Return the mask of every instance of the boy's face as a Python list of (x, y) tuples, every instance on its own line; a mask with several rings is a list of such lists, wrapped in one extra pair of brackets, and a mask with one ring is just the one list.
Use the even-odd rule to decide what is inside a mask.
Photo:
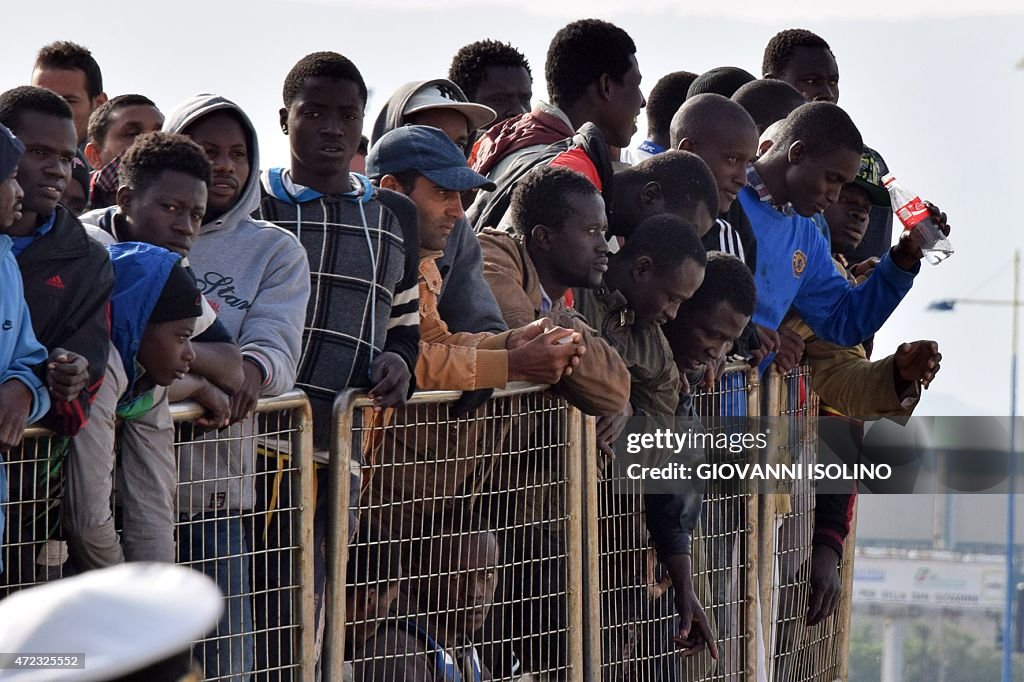
[[(703, 281), (704, 267), (687, 257), (680, 265), (672, 269), (661, 272), (654, 268), (649, 258), (644, 257), (634, 262), (633, 269), (634, 285), (629, 292), (622, 292), (626, 297), (638, 320), (644, 323), (661, 325), (674, 319), (681, 304), (691, 297)], [(646, 266), (641, 262), (646, 259)]]
[(839, 96), (839, 71), (834, 57), (830, 50), (825, 48), (803, 46), (794, 49), (790, 59), (782, 73), (775, 75), (799, 91), (808, 102), (819, 101), (837, 103)]
[(642, 78), (635, 55), (629, 57), (631, 66), (620, 80), (610, 79), (610, 99), (607, 103), (601, 127), (609, 146), (628, 147), (632, 137), (638, 130), (637, 121), (640, 111), (646, 104), (640, 86)]
[(18, 167), (18, 181), (24, 191), (23, 207), (25, 211), (33, 212), (41, 216), (48, 216), (53, 213), (71, 178), (72, 164), (76, 156), (76, 141), (74, 125), (71, 120), (36, 112), (22, 112), (17, 119), (17, 128), (14, 132), (26, 148)]
[[(164, 122), (164, 116), (156, 107), (143, 104), (126, 106), (117, 108), (111, 115), (111, 121), (105, 139), (101, 140), (98, 145), (87, 145), (95, 148), (96, 153), (95, 158), (99, 163), (98, 168), (105, 165), (128, 149), (138, 136), (147, 133), (161, 130)], [(92, 150), (87, 149), (87, 154)]]
[(607, 220), (604, 203), (600, 195), (596, 193), (586, 194), (571, 193), (564, 200), (570, 207), (569, 215), (560, 227), (547, 227), (548, 249), (553, 256), (559, 283), (569, 287), (595, 288), (600, 285), (608, 266), (608, 246), (606, 238)]
[(708, 166), (714, 176), (719, 192), (719, 212), (724, 213), (728, 211), (740, 191), (747, 183), (746, 171), (747, 165), (755, 160), (757, 151), (758, 139), (756, 128), (752, 125), (740, 126), (717, 126), (706, 139), (697, 141), (693, 150)]
[(356, 83), (351, 80), (319, 77), (307, 78), (289, 107), (280, 109), (281, 125), (286, 128), (290, 143), (293, 173), (301, 172), (311, 176), (332, 176), (348, 170), (351, 160), (358, 150), (362, 132), (365, 104)]
[(525, 68), (518, 66), (488, 66), (477, 88), (473, 101), (491, 108), (498, 114), (495, 124), (507, 119), (530, 111), (532, 95), (532, 78)]
[(436, 108), (415, 112), (404, 117), (406, 125), (422, 125), (439, 129), (457, 145), (461, 150), (465, 150), (469, 142), (471, 130), (469, 122), (465, 115), (455, 109), (443, 108)]
[(861, 152), (842, 148), (837, 148), (810, 155), (803, 143), (798, 141), (789, 147), (788, 154), (790, 164), (786, 171), (785, 183), (788, 200), (799, 215), (809, 217), (824, 211), (838, 200), (842, 187), (853, 180), (860, 167)]
[(207, 199), (207, 187), (202, 180), (181, 171), (165, 170), (154, 181), (141, 191), (125, 186), (120, 187), (117, 194), (118, 207), (124, 217), (128, 240), (152, 243), (186, 257), (199, 230), (206, 211)]
[(72, 176), (67, 185), (60, 201), (73, 215), (79, 216), (85, 211), (88, 201), (85, 188)]
[(680, 309), (678, 317), (663, 329), (671, 345), (676, 364), (681, 371), (694, 369), (722, 358), (743, 331), (750, 318), (734, 309), (728, 301), (721, 300), (709, 311), (694, 311), (698, 314), (689, 315), (684, 304)]
[(408, 196), (416, 205), (419, 221), (420, 248), (428, 250), (439, 251), (444, 249), (457, 221), (464, 215), (459, 192), (445, 189), (422, 175), (416, 178), (413, 190)]
[(190, 340), (195, 324), (195, 318), (147, 324), (138, 351), (137, 360), (144, 368), (148, 377), (158, 386), (167, 386), (186, 375), (195, 356)]
[(450, 557), (449, 573), (442, 577), (436, 591), (438, 602), (443, 618), (447, 619), (448, 630), (468, 637), (482, 628), (492, 605), (498, 582), (499, 551), (496, 537), (491, 532), (479, 532), (455, 540), (454, 555)]
[(868, 228), (870, 212), (872, 205), (870, 196), (866, 190), (852, 182), (842, 187), (837, 202), (825, 210), (824, 214), (832, 241), (833, 250), (844, 255), (852, 253), (861, 242)]
[(233, 207), (237, 202), (249, 179), (250, 163), (248, 137), (242, 125), (233, 113), (226, 111), (216, 111), (191, 124), (184, 133), (203, 148), (212, 166), (212, 178), (208, 189), (206, 222), (218, 218)]
[(60, 95), (68, 104), (72, 111), (76, 133), (76, 147), (78, 142), (86, 139), (89, 115), (108, 98), (102, 93), (95, 98), (89, 98), (88, 84), (85, 72), (79, 69), (36, 69), (32, 75), (31, 84), (38, 87), (46, 88)]
[(21, 217), (21, 205), (24, 194), (17, 178), (17, 170), (0, 182), (0, 233), (2, 233)]

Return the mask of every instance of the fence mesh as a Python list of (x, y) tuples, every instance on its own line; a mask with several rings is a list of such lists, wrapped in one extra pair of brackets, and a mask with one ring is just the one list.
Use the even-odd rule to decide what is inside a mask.
[[(388, 680), (431, 679), (453, 666), (467, 680), (488, 672), (497, 680), (564, 679), (580, 666), (580, 573), (579, 456), (581, 415), (563, 401), (533, 389), (498, 393), (487, 405), (461, 417), (454, 414), (450, 394), (423, 394), (393, 415), (368, 411), (366, 400), (349, 397), (337, 403), (341, 452), (331, 460), (342, 480), (353, 469), (350, 462), (360, 460), (361, 486), (355, 512), (338, 519), (359, 525), (348, 551), (347, 576), (337, 569), (327, 590), (344, 598), (332, 608), (334, 623), (344, 623), (345, 659), (356, 679)], [(329, 536), (348, 537), (354, 533), (336, 524)], [(339, 641), (336, 624), (327, 633), (328, 644)], [(335, 666), (338, 656), (328, 652), (327, 663)], [(336, 558), (329, 561), (331, 568), (342, 566)]]
[[(597, 513), (587, 515), (598, 550), (595, 581), (598, 594), (599, 650), (591, 650), (591, 656), (599, 656), (599, 663), (593, 666), (601, 680), (744, 680), (754, 664), (752, 605), (755, 585), (751, 568), (756, 548), (756, 497), (754, 487), (735, 481), (713, 481), (706, 484), (700, 525), (695, 530), (692, 552), (694, 590), (708, 617), (721, 654), (717, 663), (706, 652), (681, 660), (672, 639), (678, 627), (673, 590), (650, 545), (643, 515), (641, 483), (622, 476), (608, 476), (593, 486)], [(757, 409), (756, 375), (742, 366), (730, 367), (715, 389), (695, 395), (693, 408), (706, 430), (714, 432), (746, 428), (745, 417)], [(742, 462), (749, 454), (709, 453), (708, 463)]]
[[(807, 627), (806, 622), (811, 593), (810, 572), (816, 496), (813, 481), (804, 478), (794, 482), (789, 492), (767, 497), (765, 501), (771, 511), (763, 537), (773, 542), (767, 583), (770, 587), (770, 600), (766, 614), (770, 620), (768, 648), (773, 679), (782, 682), (827, 682), (845, 678), (846, 645), (849, 625), (849, 588), (852, 569), (852, 551), (845, 552), (839, 569), (840, 582), (848, 587), (840, 593), (841, 604), (834, 613), (814, 627)], [(787, 418), (788, 433), (780, 438), (779, 455), (780, 461), (814, 464), (817, 458), (819, 399), (812, 391), (809, 367), (798, 367), (783, 377), (772, 377), (775, 404), (770, 410)], [(846, 547), (853, 548), (852, 531)]]
[[(304, 575), (311, 574), (307, 553), (312, 537), (312, 466), (308, 404), (301, 392), (259, 401), (254, 418), (212, 435), (195, 432), (190, 421), (202, 413), (193, 405), (172, 405), (179, 474), (176, 534), (178, 563), (192, 567), (213, 577), (226, 596), (225, 613), (215, 632), (195, 644), (195, 655), (202, 661), (207, 680), (238, 679), (249, 673), (256, 680), (299, 679), (301, 670), (312, 670), (312, 607)], [(11, 485), (3, 550), (3, 595), (76, 572), (62, 536), (60, 518), (61, 466), (68, 451), (67, 440), (35, 428), (27, 430), (21, 446), (4, 456)], [(121, 525), (116, 489), (111, 502), (117, 528)]]

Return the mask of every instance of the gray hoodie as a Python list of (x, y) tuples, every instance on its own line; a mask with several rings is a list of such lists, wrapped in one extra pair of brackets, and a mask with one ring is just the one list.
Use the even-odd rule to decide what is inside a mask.
[[(507, 329), (493, 294), (483, 278), (483, 261), (478, 239), (467, 219), (463, 217), (455, 225), (442, 256), (436, 263), (443, 276), (442, 288), (438, 298), (438, 310), (452, 332), (501, 332)], [(438, 84), (462, 94), (454, 84), (444, 79), (408, 82), (397, 89), (388, 100), (375, 121), (372, 136), (373, 144), (383, 135), (407, 124), (402, 113), (409, 99), (420, 90)], [(463, 95), (464, 101), (470, 101)]]
[[(296, 237), (270, 223), (250, 218), (260, 201), (258, 143), (255, 130), (245, 113), (235, 103), (214, 94), (199, 94), (185, 101), (167, 116), (163, 130), (179, 133), (203, 116), (219, 110), (232, 110), (242, 121), (249, 136), (250, 170), (238, 202), (218, 219), (203, 225), (188, 257), (201, 291), (217, 311), (218, 317), (238, 341), (243, 357), (259, 366), (264, 377), (261, 395), (270, 396), (290, 391), (294, 386), (306, 306), (311, 288), (307, 257)], [(193, 445), (182, 446), (179, 458), (179, 481), (191, 486), (179, 486), (179, 512), (191, 514), (228, 509), (249, 509), (254, 502), (251, 475), (254, 465), (254, 441), (248, 438), (215, 443), (221, 434), (210, 434)], [(232, 439), (251, 435), (254, 430), (251, 418), (229, 428)]]

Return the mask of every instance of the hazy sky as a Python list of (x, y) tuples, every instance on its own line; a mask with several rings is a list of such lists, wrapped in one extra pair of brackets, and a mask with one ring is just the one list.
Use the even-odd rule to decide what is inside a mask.
[(193, 0), (147, 4), (114, 0), (97, 3), (61, 0), (43, 4), (5, 2), (0, 88), (27, 83), (36, 49), (53, 39), (72, 39), (92, 49), (102, 68), (108, 94), (145, 93), (166, 110), (194, 92), (216, 92), (238, 101), (259, 129), (263, 166), (287, 164), (287, 143), (277, 124), (282, 80), (293, 63), (307, 52), (334, 49), (358, 64), (371, 91), (366, 120), (367, 133), (384, 99), (402, 82), (445, 76), (452, 55), (461, 45), (487, 37), (512, 42), (530, 58), (535, 78), (534, 99), (544, 98), (543, 60), (550, 37), (566, 22), (591, 15), (611, 20), (626, 29), (637, 43), (645, 93), (665, 73), (682, 69), (698, 72), (720, 65), (738, 65), (758, 75), (764, 44), (778, 30), (799, 26), (813, 30), (829, 40), (841, 69), (841, 104), (857, 122), (867, 143), (881, 152), (900, 181), (941, 206), (949, 215), (957, 254), (938, 267), (925, 266), (910, 294), (876, 339), (877, 358), (894, 350), (901, 340), (936, 338), (944, 355), (942, 372), (918, 410), (925, 414), (1004, 414), (1008, 413), (1010, 307), (962, 307), (954, 313), (928, 313), (923, 310), (932, 299), (954, 297), (1010, 298), (1012, 250), (1021, 246), (1017, 204), (1024, 178), (1020, 163), (1024, 71), (1014, 69), (1024, 55), (1024, 3), (1007, 0), (978, 0), (939, 7), (931, 0), (824, 3), (808, 0), (733, 3), (648, 0), (641, 12), (618, 0), (563, 0), (559, 2), (421, 0), (359, 3), (340, 0), (217, 2)]

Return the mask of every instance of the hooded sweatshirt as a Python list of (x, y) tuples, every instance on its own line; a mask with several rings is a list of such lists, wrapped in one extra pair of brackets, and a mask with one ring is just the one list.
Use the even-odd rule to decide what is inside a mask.
[[(435, 262), (442, 277), (441, 291), (438, 295), (438, 311), (452, 332), (465, 332), (469, 333), (488, 332), (499, 333), (507, 329), (494, 296), (482, 276), (483, 262), (479, 243), (468, 219), (464, 217), (456, 222), (441, 257)], [(453, 83), (443, 79), (406, 83), (397, 90), (385, 104), (374, 125), (373, 143), (383, 135), (407, 124), (402, 112), (411, 97), (421, 90), (441, 83), (451, 90)]]
[(119, 399), (118, 409), (121, 413), (131, 400), (138, 398), (134, 393), (135, 384), (140, 375), (136, 359), (147, 324), (166, 283), (171, 270), (181, 259), (178, 255), (159, 247), (139, 242), (122, 242), (108, 247), (115, 276), (115, 284), (111, 299), (111, 340), (120, 357), (125, 371), (127, 390)]
[[(235, 205), (216, 220), (203, 224), (188, 256), (200, 290), (239, 345), (243, 358), (258, 365), (264, 378), (260, 395), (278, 395), (294, 388), (305, 310), (309, 295), (310, 279), (306, 256), (298, 239), (275, 225), (249, 217), (259, 205), (259, 151), (255, 130), (245, 113), (231, 101), (217, 95), (203, 94), (189, 98), (167, 115), (164, 131), (180, 133), (200, 118), (216, 111), (231, 111), (239, 118), (249, 137), (250, 173)], [(179, 482), (193, 484), (179, 487), (179, 512), (191, 514), (224, 509), (251, 508), (253, 500), (251, 473), (255, 464), (252, 439), (233, 440), (254, 430), (250, 419), (230, 427), (230, 441), (183, 448), (179, 457)], [(214, 447), (218, 456), (208, 456)]]
[(21, 276), (14, 258), (11, 254), (11, 239), (6, 235), (0, 233), (0, 384), (13, 379), (22, 382), (32, 393), (32, 401), (27, 424), (36, 421), (46, 413), (50, 403), (48, 393), (35, 370), (47, 359), (47, 351), (36, 339), (33, 332), (29, 311), (23, 296)]

